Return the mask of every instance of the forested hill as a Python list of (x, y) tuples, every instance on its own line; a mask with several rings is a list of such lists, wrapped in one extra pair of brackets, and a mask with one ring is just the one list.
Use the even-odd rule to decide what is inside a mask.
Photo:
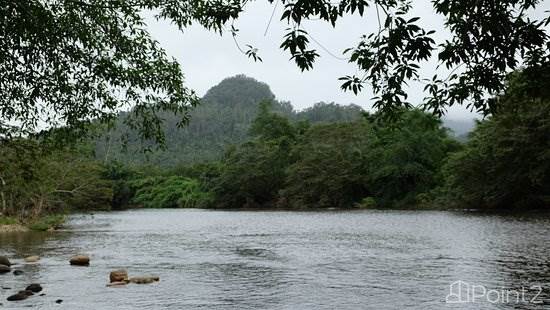
[[(201, 100), (201, 104), (190, 112), (190, 121), (188, 125), (182, 128), (177, 127), (179, 118), (171, 114), (164, 115), (164, 128), (166, 136), (166, 149), (149, 152), (143, 152), (144, 145), (137, 138), (137, 134), (126, 127), (120, 121), (117, 127), (96, 141), (96, 155), (103, 160), (115, 160), (127, 163), (141, 164), (146, 163), (163, 166), (169, 166), (208, 161), (220, 158), (228, 146), (242, 143), (247, 139), (249, 128), (258, 111), (259, 103), (264, 100), (273, 100), (273, 110), (295, 121), (306, 120), (312, 123), (323, 123), (352, 121), (361, 118), (362, 108), (356, 105), (343, 105), (321, 102), (301, 111), (295, 111), (292, 105), (288, 102), (277, 100), (267, 84), (243, 75), (238, 75), (226, 79), (210, 89)], [(125, 151), (120, 144), (121, 136), (129, 132), (129, 138)]]
[(116, 160), (128, 163), (147, 163), (165, 166), (170, 166), (182, 163), (192, 163), (212, 160), (220, 158), (226, 148), (230, 145), (238, 144), (246, 140), (249, 128), (258, 111), (259, 103), (264, 100), (273, 100), (273, 110), (295, 120), (308, 120), (313, 123), (357, 120), (361, 115), (362, 109), (355, 105), (344, 106), (332, 103), (317, 103), (312, 107), (297, 113), (289, 102), (277, 101), (269, 86), (252, 78), (240, 74), (226, 79), (210, 89), (201, 100), (201, 104), (191, 111), (189, 124), (181, 129), (177, 127), (178, 117), (170, 114), (164, 115), (164, 128), (166, 135), (166, 149), (149, 152), (142, 152), (143, 146), (138, 140), (135, 133), (130, 132), (125, 152), (119, 142), (121, 137), (130, 130), (120, 123), (116, 128), (97, 140), (96, 147), (96, 155), (101, 159)]

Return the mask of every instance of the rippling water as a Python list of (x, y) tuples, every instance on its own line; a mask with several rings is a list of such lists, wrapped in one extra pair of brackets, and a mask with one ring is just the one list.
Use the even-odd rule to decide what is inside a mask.
[[(0, 235), (0, 253), (13, 259), (26, 274), (19, 276), (11, 274), (0, 275), (0, 308), (79, 309), (404, 309), (550, 309), (550, 218), (539, 217), (487, 216), (465, 213), (404, 211), (310, 212), (270, 212), (179, 210), (138, 210), (73, 216), (68, 223), (66, 232)], [(526, 289), (524, 301), (511, 298), (492, 303), (478, 296), (475, 303), (450, 304), (445, 302), (451, 283), (458, 280), (477, 286), (477, 293), (482, 293), (481, 287), (506, 291)], [(162, 281), (154, 284), (107, 288), (109, 271), (125, 267), (131, 275), (156, 274)], [(43, 284), (45, 296), (34, 296), (22, 302), (8, 302), (5, 298), (33, 282)], [(77, 252), (91, 255), (91, 267), (73, 267), (68, 264), (69, 257)], [(39, 254), (42, 258), (39, 264), (23, 264), (21, 257)], [(56, 299), (63, 299), (62, 305), (55, 304)], [(535, 304), (527, 302), (536, 295)]]

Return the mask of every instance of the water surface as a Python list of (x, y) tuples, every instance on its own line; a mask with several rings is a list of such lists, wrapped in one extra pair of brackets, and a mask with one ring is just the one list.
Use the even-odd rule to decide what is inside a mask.
[[(26, 274), (19, 276), (10, 274), (0, 275), (0, 292), (2, 308), (75, 309), (386, 309), (546, 309), (550, 307), (550, 219), (545, 217), (492, 216), (467, 213), (403, 211), (248, 212), (244, 211), (171, 210), (136, 210), (72, 216), (63, 232), (0, 235), (0, 253), (13, 259)], [(491, 303), (479, 296), (476, 303), (449, 304), (445, 302), (451, 283), (459, 280), (488, 289), (518, 291), (524, 286), (527, 301), (536, 296), (540, 285), (542, 292), (535, 300), (537, 304), (520, 301)], [(145, 285), (130, 285), (120, 288), (107, 288), (109, 271), (123, 267), (132, 275), (154, 274), (160, 276), (160, 283)], [(45, 296), (34, 296), (22, 302), (7, 302), (5, 298), (33, 281), (43, 284)], [(91, 256), (91, 267), (73, 267), (68, 264), (69, 256), (84, 252)], [(39, 264), (23, 264), (21, 257), (39, 254), (42, 258)], [(63, 299), (62, 305), (55, 304), (56, 299)]]

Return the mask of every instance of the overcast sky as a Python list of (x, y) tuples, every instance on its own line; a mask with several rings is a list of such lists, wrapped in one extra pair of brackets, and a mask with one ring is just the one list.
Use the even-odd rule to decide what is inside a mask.
[[(287, 24), (278, 20), (282, 11), (282, 5), (277, 6), (273, 21), (267, 30), (267, 26), (274, 7), (264, 0), (247, 3), (245, 11), (235, 25), (239, 30), (238, 42), (242, 45), (250, 44), (257, 48), (264, 62), (255, 62), (243, 55), (236, 46), (231, 35), (227, 33), (222, 36), (205, 30), (199, 26), (192, 26), (182, 33), (174, 26), (165, 21), (155, 21), (152, 14), (147, 17), (150, 31), (171, 56), (175, 57), (183, 67), (187, 85), (195, 90), (202, 96), (208, 89), (227, 77), (242, 74), (255, 78), (268, 84), (278, 99), (289, 101), (299, 110), (310, 106), (319, 101), (334, 102), (344, 104), (355, 103), (367, 109), (371, 107), (372, 92), (368, 89), (357, 96), (350, 92), (343, 92), (340, 87), (339, 77), (356, 73), (356, 67), (343, 59), (342, 51), (346, 48), (354, 46), (362, 35), (378, 28), (374, 9), (370, 9), (364, 17), (352, 16), (339, 20), (335, 29), (323, 21), (308, 21), (302, 25), (322, 47), (311, 41), (311, 47), (316, 48), (321, 56), (317, 61), (313, 70), (301, 72), (293, 62), (289, 60), (289, 54), (279, 49)], [(437, 44), (447, 38), (448, 34), (443, 28), (443, 19), (433, 13), (433, 8), (429, 0), (415, 0), (411, 16), (421, 16), (420, 22), (426, 29), (435, 30)], [(423, 84), (412, 84), (408, 92), (410, 101), (419, 104), (424, 96), (422, 92)], [(449, 109), (448, 116), (452, 118), (472, 118), (476, 116), (462, 107)], [(423, 65), (421, 76), (430, 77), (434, 74), (436, 64), (435, 60)], [(539, 10), (533, 14), (540, 15), (550, 8), (546, 0)]]

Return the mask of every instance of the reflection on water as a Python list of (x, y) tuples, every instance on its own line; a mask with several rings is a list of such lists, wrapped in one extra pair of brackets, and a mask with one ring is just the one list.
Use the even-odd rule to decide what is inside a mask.
[[(11, 274), (0, 275), (2, 308), (79, 309), (348, 309), (544, 309), (550, 307), (550, 218), (539, 217), (488, 216), (449, 212), (362, 211), (352, 212), (235, 212), (192, 210), (138, 210), (73, 216), (63, 232), (0, 235), (0, 253), (11, 257), (25, 273), (19, 276)], [(511, 290), (541, 286), (543, 291), (535, 300), (543, 304), (490, 303), (478, 297), (478, 303), (445, 304), (445, 299), (451, 283), (458, 280), (490, 289)], [(131, 275), (156, 274), (162, 279), (158, 284), (129, 286), (121, 288), (105, 288), (109, 271), (125, 267)], [(22, 302), (7, 302), (4, 298), (32, 282), (42, 283), (46, 296), (34, 296)], [(67, 258), (76, 253), (88, 253), (92, 259), (90, 267), (70, 267)], [(42, 258), (39, 264), (23, 264), (22, 257), (39, 254)], [(65, 300), (61, 305), (54, 304), (56, 299)]]

